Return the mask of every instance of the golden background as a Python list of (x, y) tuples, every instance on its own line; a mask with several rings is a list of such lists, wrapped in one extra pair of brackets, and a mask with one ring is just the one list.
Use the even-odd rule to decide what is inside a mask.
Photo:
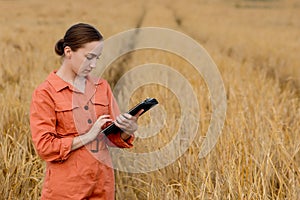
[[(119, 59), (105, 76), (113, 86), (121, 74), (133, 67), (142, 63), (155, 62), (166, 64), (181, 72), (193, 86), (200, 104), (201, 116), (199, 123), (200, 127), (198, 136), (185, 154), (175, 162), (163, 169), (148, 173), (132, 174), (116, 171), (116, 199), (261, 199), (300, 199), (300, 183), (299, 179), (300, 167), (300, 103), (299, 99), (300, 71), (300, 2), (291, 0), (211, 0), (189, 0), (185, 1), (157, 0), (142, 1), (136, 0), (90, 1), (74, 1), (0, 0), (0, 110), (0, 184), (0, 199), (38, 199), (42, 185), (44, 169), (44, 163), (36, 154), (32, 145), (29, 126), (29, 107), (32, 90), (44, 80), (51, 71), (59, 67), (59, 59), (54, 52), (54, 45), (71, 25), (78, 22), (90, 23), (100, 30), (105, 39), (126, 30), (139, 27), (155, 26), (169, 28), (182, 32), (199, 42), (211, 56), (217, 65), (223, 79), (227, 95), (227, 114), (223, 131), (216, 146), (208, 156), (199, 160), (198, 155), (201, 142), (209, 125), (211, 110), (207, 88), (201, 77), (181, 58), (166, 52), (151, 50), (143, 50), (131, 53), (130, 59)], [(180, 114), (176, 97), (168, 89), (152, 85), (140, 89), (132, 96), (132, 102), (138, 102), (142, 97), (156, 95), (163, 98), (167, 98), (169, 103), (160, 102), (168, 114), (162, 134), (143, 141), (139, 138), (136, 142), (136, 151), (148, 152), (161, 147), (171, 139), (178, 125), (177, 121)], [(148, 118), (144, 117), (140, 123), (147, 123)]]

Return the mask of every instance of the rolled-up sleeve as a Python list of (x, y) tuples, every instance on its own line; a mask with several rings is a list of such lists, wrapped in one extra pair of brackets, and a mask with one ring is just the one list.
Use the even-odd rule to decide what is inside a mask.
[(33, 142), (35, 146), (37, 152), (42, 159), (46, 161), (61, 161), (65, 160), (69, 157), (73, 140), (73, 137), (59, 137), (56, 133), (56, 121), (55, 106), (53, 101), (49, 95), (46, 90), (37, 90), (33, 92), (30, 110), (30, 125), (32, 137)]
[(127, 140), (123, 140), (120, 135), (120, 133), (115, 133), (117, 134), (111, 134), (107, 136), (109, 140), (107, 143), (109, 146), (115, 146), (121, 148), (132, 148), (133, 146), (134, 136), (130, 136)]

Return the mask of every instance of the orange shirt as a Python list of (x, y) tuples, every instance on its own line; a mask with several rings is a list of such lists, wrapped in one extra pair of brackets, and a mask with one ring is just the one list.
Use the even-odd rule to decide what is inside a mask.
[(114, 121), (119, 112), (118, 107), (108, 83), (102, 79), (95, 79), (87, 77), (85, 92), (82, 93), (56, 75), (54, 70), (48, 77), (33, 93), (30, 111), (30, 123), (33, 143), (39, 156), (46, 161), (46, 174), (42, 194), (42, 199), (114, 199), (114, 176), (108, 149), (106, 145), (124, 148), (128, 148), (132, 147), (133, 137), (125, 141), (120, 137), (120, 133), (111, 134), (107, 137), (103, 134), (99, 134), (96, 140), (76, 150), (71, 151), (72, 142), (74, 137), (88, 132), (98, 117), (105, 114), (109, 114)]

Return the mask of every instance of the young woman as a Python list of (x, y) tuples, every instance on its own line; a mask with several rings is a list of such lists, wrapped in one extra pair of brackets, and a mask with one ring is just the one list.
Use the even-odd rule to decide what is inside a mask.
[[(52, 72), (44, 82), (36, 88), (33, 93), (30, 111), (30, 123), (33, 142), (38, 153), (41, 158), (46, 161), (46, 172), (41, 199), (53, 199), (57, 200), (76, 199), (114, 199), (114, 176), (107, 145), (123, 148), (129, 148), (133, 146), (134, 133), (137, 129), (137, 120), (141, 110), (135, 117), (128, 114), (119, 114), (119, 109), (107, 81), (100, 79), (92, 78), (89, 74), (96, 65), (96, 60), (101, 54), (103, 46), (103, 37), (93, 26), (86, 24), (80, 23), (72, 26), (66, 31), (64, 38), (58, 41), (55, 47), (56, 53), (62, 57), (62, 63), (59, 69)], [(113, 121), (123, 132), (108, 135), (108, 138), (100, 131)]]

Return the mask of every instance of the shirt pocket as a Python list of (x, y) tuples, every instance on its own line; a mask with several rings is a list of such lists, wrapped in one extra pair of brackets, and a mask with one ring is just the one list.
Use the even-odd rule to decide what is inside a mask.
[(105, 115), (110, 114), (109, 109), (109, 102), (107, 98), (93, 98), (89, 101), (91, 101), (91, 103), (94, 107), (95, 112), (96, 116), (96, 118), (100, 117), (101, 115)]
[(78, 106), (68, 102), (58, 102), (60, 103), (56, 103), (56, 105), (55, 109), (57, 121), (56, 126), (56, 130), (59, 134), (63, 135), (67, 135), (72, 133), (76, 133), (77, 131), (76, 126), (74, 122), (74, 111), (80, 108)]

